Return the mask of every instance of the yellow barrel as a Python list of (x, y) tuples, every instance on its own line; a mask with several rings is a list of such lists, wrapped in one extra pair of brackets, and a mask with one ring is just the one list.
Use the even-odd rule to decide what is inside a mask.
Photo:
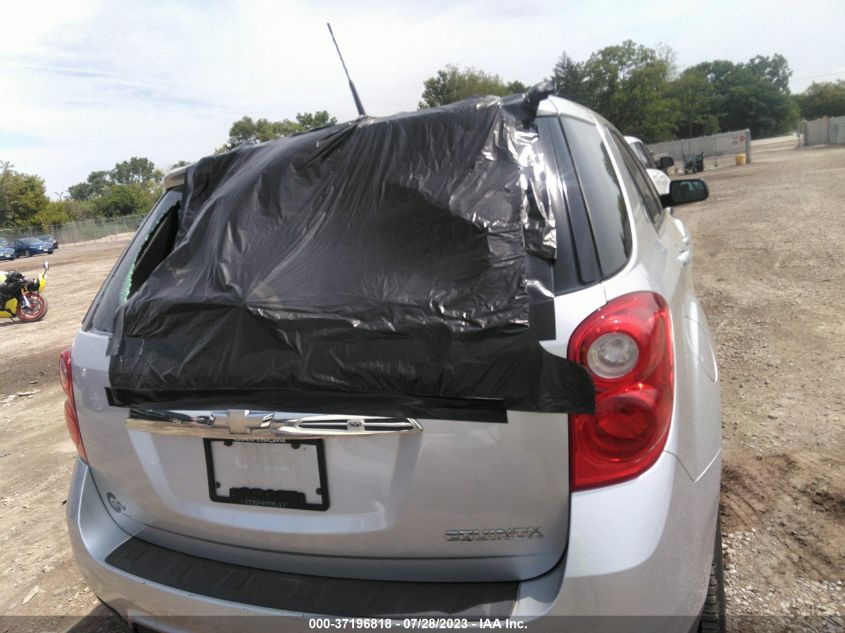
[(738, 166), (745, 165), (746, 163), (746, 155), (744, 154), (739, 154), (735, 155), (735, 164)]

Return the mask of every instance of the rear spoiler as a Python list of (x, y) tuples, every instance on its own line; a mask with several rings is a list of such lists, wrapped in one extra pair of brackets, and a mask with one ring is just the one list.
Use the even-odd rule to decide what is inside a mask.
[(190, 165), (186, 166), (183, 166), (173, 170), (166, 174), (164, 178), (164, 186), (165, 190), (173, 189), (173, 188), (184, 185), (187, 170)]

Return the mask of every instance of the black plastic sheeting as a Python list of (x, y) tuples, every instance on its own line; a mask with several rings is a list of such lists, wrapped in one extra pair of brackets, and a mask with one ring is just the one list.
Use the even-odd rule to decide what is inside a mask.
[(172, 251), (117, 312), (111, 354), (109, 399), (113, 404), (206, 405), (260, 407), (289, 411), (505, 420), (505, 410), (560, 412), (592, 411), (593, 383), (582, 367), (544, 351), (537, 341), (555, 338), (551, 272), (557, 236), (546, 193), (545, 162), (536, 154), (532, 114), (521, 100), (486, 97), (429, 110), (343, 124), (202, 159), (187, 171), (178, 231)]

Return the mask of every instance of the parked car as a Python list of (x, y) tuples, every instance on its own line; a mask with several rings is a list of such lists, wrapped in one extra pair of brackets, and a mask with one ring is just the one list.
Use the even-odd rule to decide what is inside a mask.
[(53, 248), (51, 244), (44, 242), (37, 238), (20, 238), (15, 241), (13, 246), (18, 257), (19, 256), (29, 256), (41, 254), (49, 254), (53, 253)]
[[(691, 254), (665, 207), (707, 198), (707, 186), (700, 180), (675, 180), (662, 197), (623, 136), (598, 114), (567, 100), (549, 96), (536, 105), (534, 154), (521, 163), (549, 175), (546, 200), (557, 225), (551, 289), (542, 297), (552, 331), (541, 347), (561, 363), (568, 359), (595, 387), (595, 409), (561, 413), (510, 409), (496, 422), (430, 411), (415, 417), (379, 419), (348, 410), (314, 418), (294, 406), (253, 411), (229, 394), (199, 394), (189, 407), (164, 404), (178, 392), (158, 394), (154, 403), (125, 404), (113, 388), (109, 364), (118, 357), (134, 363), (120, 324), (132, 302), (175, 273), (180, 285), (174, 297), (190, 290), (185, 273), (221, 278), (230, 289), (244, 267), (215, 259), (209, 272), (161, 263), (191, 255), (190, 239), (209, 249), (209, 235), (196, 225), (174, 239), (186, 191), (218, 204), (223, 197), (196, 184), (198, 178), (226, 171), (204, 165), (167, 177), (167, 188), (104, 283), (60, 365), (66, 421), (78, 453), (67, 503), (68, 528), (76, 562), (94, 593), (142, 630), (202, 629), (188, 620), (168, 621), (164, 615), (308, 614), (312, 617), (448, 617), (637, 616), (618, 630), (724, 631), (724, 597), (718, 513), (721, 463), (719, 378), (710, 331), (691, 284)], [(240, 150), (227, 169), (261, 153), (261, 185), (267, 187), (274, 147), (317, 147), (277, 188), (320, 185), (319, 161), (349, 160), (343, 144), (359, 132), (353, 123)], [(227, 337), (245, 349), (206, 365), (211, 378), (235, 362), (260, 372), (273, 365), (273, 345), (297, 347), (302, 337), (265, 343), (260, 327), (232, 327), (212, 300), (172, 309), (203, 321), (193, 340), (214, 334)], [(376, 193), (392, 190), (406, 205), (448, 204), (450, 191), (414, 191), (415, 179), (429, 176), (417, 159), (406, 135), (394, 133), (413, 177), (368, 188)], [(293, 250), (314, 262), (305, 272), (287, 264), (282, 275), (317, 275), (348, 255), (339, 239), (330, 253), (308, 251), (316, 222)], [(271, 238), (269, 249), (224, 225), (225, 248), (259, 250), (264, 276), (276, 274), (271, 258), (289, 250)], [(493, 160), (500, 130), (478, 143), (478, 161), (443, 177), (464, 179)], [(415, 117), (435, 117), (448, 131), (453, 110), (448, 107), (368, 123), (360, 129), (404, 125)], [(278, 301), (260, 276), (247, 289), (261, 305), (243, 318), (267, 313)], [(369, 373), (381, 369), (376, 354), (387, 354), (403, 340), (396, 334), (373, 340)], [(405, 274), (422, 279), (439, 261), (407, 256)], [(333, 181), (314, 201), (314, 207), (360, 183)], [(442, 242), (474, 235), (464, 220), (442, 235)], [(274, 198), (229, 188), (225, 196), (244, 195), (257, 204), (274, 204)], [(392, 292), (391, 284), (364, 280), (374, 294)], [(373, 236), (366, 247), (392, 249), (397, 244)], [(161, 348), (174, 364), (187, 361), (181, 350)], [(280, 230), (276, 215), (260, 213), (269, 231)], [(486, 100), (472, 111), (483, 118), (498, 101)], [(158, 362), (152, 347), (143, 347), (143, 362)], [(365, 330), (388, 312), (375, 307)], [(470, 147), (471, 134), (462, 126), (460, 147)], [(278, 396), (311, 399), (306, 391)], [(358, 157), (353, 168), (376, 163)], [(371, 257), (358, 251), (349, 264)], [(315, 362), (307, 348), (302, 363)], [(225, 309), (248, 310), (232, 302)]]
[(53, 236), (48, 234), (46, 235), (42, 235), (36, 238), (52, 246), (53, 249), (57, 249), (59, 246), (58, 240)]
[(655, 186), (660, 194), (665, 194), (669, 193), (669, 184), (671, 180), (665, 171), (675, 164), (671, 156), (664, 156), (660, 158), (660, 163), (658, 164), (644, 143), (638, 138), (631, 136), (625, 136), (625, 140), (631, 148), (634, 154), (647, 171)]
[[(626, 141), (634, 154), (646, 170), (659, 196), (666, 196), (670, 193), (671, 180), (666, 171), (674, 165), (674, 159), (668, 155), (661, 156), (656, 160), (648, 150), (644, 143), (636, 137), (630, 136), (625, 136)], [(678, 238), (685, 248), (684, 257), (692, 262), (692, 238), (683, 221), (674, 215), (668, 207), (668, 214), (677, 233)]]
[(14, 248), (3, 238), (0, 238), (0, 260), (13, 260), (17, 258), (17, 255)]

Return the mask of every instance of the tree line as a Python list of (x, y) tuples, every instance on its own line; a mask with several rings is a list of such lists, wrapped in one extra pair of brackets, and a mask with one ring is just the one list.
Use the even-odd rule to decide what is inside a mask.
[[(721, 60), (705, 61), (678, 72), (675, 52), (669, 47), (650, 48), (628, 40), (620, 44), (606, 47), (592, 53), (586, 60), (577, 61), (563, 51), (548, 77), (556, 95), (575, 101), (601, 114), (624, 133), (638, 137), (649, 143), (749, 128), (753, 139), (795, 131), (800, 118), (845, 115), (845, 81), (814, 83), (801, 95), (790, 94), (789, 83), (792, 72), (785, 57), (777, 53), (771, 56), (758, 55), (745, 62)], [(479, 94), (507, 95), (513, 92), (512, 87), (525, 85), (518, 81), (507, 82), (497, 75), (471, 68), (448, 66), (425, 81), (420, 108), (434, 107)]]
[(749, 128), (753, 138), (778, 135), (795, 129), (800, 116), (798, 104), (789, 93), (789, 78), (793, 74), (786, 59), (778, 53), (770, 57), (758, 55), (745, 63), (718, 60), (703, 62), (677, 73), (672, 49), (651, 49), (628, 40), (619, 45), (607, 47), (594, 53), (585, 61), (576, 63), (563, 54), (552, 74), (560, 95), (592, 107), (627, 134), (638, 136), (647, 143), (706, 135), (725, 131)]
[[(783, 55), (757, 56), (740, 63), (723, 60), (706, 61), (677, 72), (675, 51), (668, 47), (648, 48), (630, 40), (598, 50), (580, 62), (563, 52), (551, 71), (550, 79), (556, 94), (596, 110), (624, 133), (637, 136), (648, 143), (749, 128), (754, 139), (795, 130), (799, 119), (845, 115), (845, 81), (814, 83), (801, 94), (792, 96), (788, 87), (792, 71)], [(147, 212), (162, 192), (164, 172), (145, 157), (133, 157), (114, 165), (113, 169), (90, 172), (86, 180), (69, 187), (59, 200), (48, 199), (43, 179), (16, 171), (11, 163), (0, 160), (0, 227), (51, 226), (82, 219), (115, 217)], [(470, 67), (448, 65), (424, 81), (418, 109), (435, 107), (479, 95), (505, 95), (527, 91), (528, 85), (516, 79), (506, 81), (498, 75)], [(232, 123), (226, 142), (214, 150), (219, 154), (243, 144), (263, 142), (337, 123), (337, 119), (324, 110), (296, 114), (296, 118), (277, 121), (246, 116)], [(170, 168), (187, 165), (189, 161), (181, 161)]]
[[(47, 198), (45, 183), (39, 176), (17, 172), (11, 162), (0, 161), (0, 227), (7, 228), (34, 226), (48, 227), (85, 219), (102, 219), (148, 212), (163, 190), (164, 171), (146, 157), (133, 157), (114, 165), (113, 169), (92, 171), (85, 180), (71, 186), (56, 201)], [(243, 144), (263, 142), (333, 124), (338, 121), (326, 111), (298, 113), (294, 120), (271, 121), (264, 118), (254, 120), (246, 115), (231, 125), (228, 140), (214, 151), (220, 154)], [(169, 169), (187, 165), (191, 162), (182, 160), (173, 165)]]
[(57, 200), (51, 200), (47, 197), (44, 181), (39, 176), (17, 172), (11, 162), (0, 162), (0, 226), (10, 228), (15, 227), (60, 225), (70, 221), (128, 215), (148, 211), (161, 192), (163, 173), (147, 158), (133, 157), (117, 164), (109, 170), (91, 172), (86, 180), (72, 186)]

